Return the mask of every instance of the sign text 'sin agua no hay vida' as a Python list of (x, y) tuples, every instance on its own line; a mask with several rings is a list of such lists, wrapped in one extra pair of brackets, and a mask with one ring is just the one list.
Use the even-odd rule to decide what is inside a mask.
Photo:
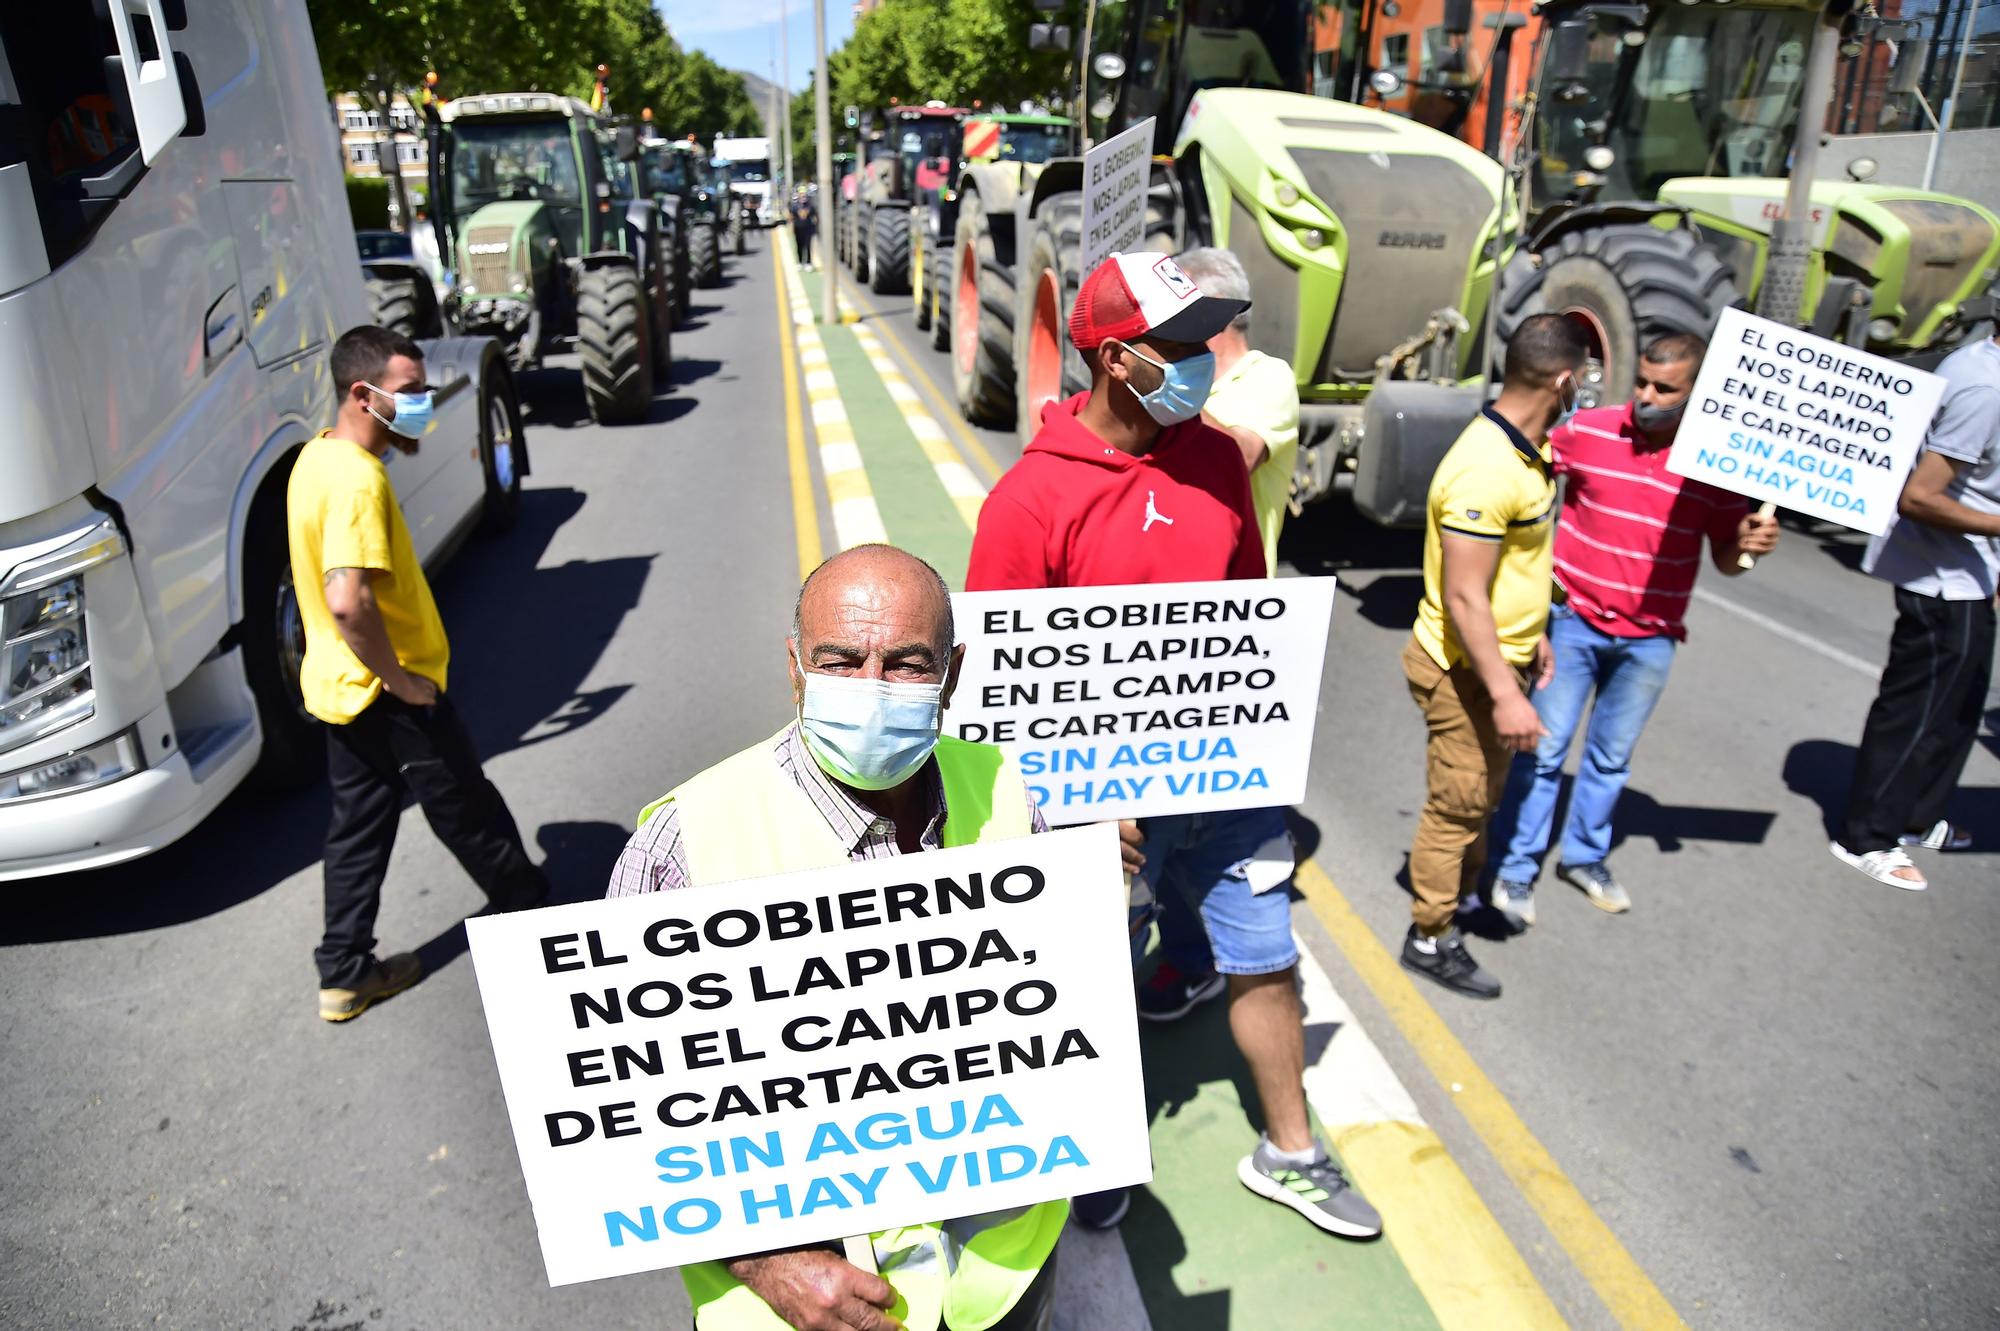
[(1335, 578), (1314, 578), (962, 593), (952, 598), (958, 630), (967, 650), (957, 689), (945, 714), (946, 730), (962, 738), (997, 744), (1009, 751), (1053, 824), (1292, 804), (1304, 796)]
[(1941, 398), (1943, 383), (1937, 376), (1734, 309), (1724, 311), (1684, 413), (1667, 464), (1669, 471), (1795, 511), (1874, 534), (1884, 530), (1895, 512), (1900, 489)]
[(503, 1089), (551, 1283), (558, 1285), (990, 1212), (1148, 1180), (1150, 1168), (1116, 829), (1094, 827), (773, 877), (470, 920), (467, 929)]

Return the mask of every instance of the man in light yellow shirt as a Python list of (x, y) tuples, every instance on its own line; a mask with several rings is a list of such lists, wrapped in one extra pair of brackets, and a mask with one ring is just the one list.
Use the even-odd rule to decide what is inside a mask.
[[(1267, 575), (1276, 576), (1278, 537), (1289, 508), (1292, 475), (1299, 445), (1298, 387), (1293, 369), (1285, 360), (1251, 348), (1248, 338), (1250, 313), (1246, 310), (1206, 344), (1216, 358), (1216, 379), (1204, 408), (1204, 418), (1236, 439), (1249, 470), (1253, 505), (1264, 549)], [(1228, 250), (1205, 247), (1182, 253), (1176, 261), (1203, 292), (1233, 300), (1250, 300), (1249, 279), (1239, 260)]]
[(333, 346), (331, 366), (339, 403), (336, 426), (308, 443), (295, 461), (287, 493), (289, 552), (306, 641), (300, 684), (306, 709), (326, 724), (331, 813), (324, 854), (325, 932), (315, 956), (320, 978), (320, 1015), (341, 1022), (420, 979), (421, 965), (411, 952), (375, 959), (373, 929), (406, 792), (418, 799), (432, 828), (496, 905), (507, 910), (538, 904), (549, 892), (543, 872), (529, 860), (510, 811), (481, 768), (472, 742), (445, 693), (450, 646), (382, 459), (391, 447), (415, 454), (432, 407), (420, 348), (406, 337), (372, 325), (348, 331)]

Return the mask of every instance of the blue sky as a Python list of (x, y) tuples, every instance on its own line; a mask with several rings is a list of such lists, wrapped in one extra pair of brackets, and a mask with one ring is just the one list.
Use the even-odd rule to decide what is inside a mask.
[[(777, 82), (780, 57), (778, 42), (781, 0), (655, 0), (656, 6), (682, 47), (703, 50), (726, 68), (745, 70)], [(810, 86), (813, 59), (812, 0), (782, 0), (789, 32), (791, 84), (795, 90)], [(828, 50), (837, 49), (853, 28), (851, 0), (826, 0)]]

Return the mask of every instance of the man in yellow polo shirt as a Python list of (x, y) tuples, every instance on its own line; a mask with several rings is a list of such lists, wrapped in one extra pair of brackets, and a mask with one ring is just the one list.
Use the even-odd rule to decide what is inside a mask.
[[(895, 547), (873, 544), (850, 548), (823, 563), (802, 585), (786, 652), (796, 718), (776, 734), (695, 775), (646, 807), (611, 876), (607, 896), (635, 895), (1015, 837), (1047, 830), (1032, 795), (1000, 749), (940, 735), (965, 648), (956, 644), (949, 589), (928, 563)], [(700, 1331), (860, 1331), (899, 1326), (909, 1331), (1046, 1331), (1052, 1306), (1056, 1243), (1069, 1208), (1052, 1203), (903, 1227), (871, 1236), (879, 1275), (848, 1262), (838, 1245), (817, 1245), (682, 1267)]]
[(324, 849), (325, 932), (315, 955), (320, 978), (320, 1016), (342, 1022), (420, 979), (421, 965), (411, 952), (375, 959), (373, 930), (405, 793), (416, 796), (432, 828), (496, 906), (510, 910), (539, 903), (549, 891), (543, 872), (529, 860), (510, 811), (481, 768), (471, 740), (445, 692), (450, 646), (382, 459), (391, 447), (415, 454), (432, 409), (421, 350), (412, 340), (383, 328), (364, 325), (341, 336), (332, 349), (331, 366), (339, 404), (335, 427), (305, 445), (289, 479), (287, 502), (290, 560), (307, 642), (300, 681), (307, 710), (326, 724), (331, 816)]
[(1474, 962), (1453, 922), (1459, 902), (1474, 887), (1485, 857), (1486, 827), (1501, 796), (1513, 752), (1532, 752), (1543, 732), (1528, 692), (1553, 676), (1554, 660), (1545, 637), (1552, 583), (1555, 488), (1546, 443), (1549, 431), (1574, 412), (1585, 349), (1576, 331), (1559, 315), (1538, 315), (1525, 320), (1507, 345), (1502, 391), (1461, 434), (1437, 467), (1428, 493), (1423, 598), (1403, 660), (1408, 686), (1427, 725), (1427, 792), (1410, 857), (1413, 924), (1401, 952), (1402, 965), (1465, 997), (1499, 998), (1501, 984)]

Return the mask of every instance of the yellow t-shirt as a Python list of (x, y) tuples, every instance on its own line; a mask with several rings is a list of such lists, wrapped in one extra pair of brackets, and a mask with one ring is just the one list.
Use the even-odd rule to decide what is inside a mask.
[(1275, 576), (1279, 535), (1288, 509), (1292, 475), (1299, 443), (1298, 385), (1291, 367), (1282, 360), (1251, 349), (1216, 382), (1203, 409), (1225, 427), (1251, 429), (1265, 440), (1270, 455), (1250, 473), (1252, 501), (1264, 547), (1267, 575)]
[(1439, 666), (1449, 669), (1465, 659), (1463, 647), (1444, 607), (1442, 580), (1442, 532), (1496, 542), (1502, 547), (1489, 592), (1502, 655), (1514, 665), (1527, 666), (1545, 630), (1550, 606), (1555, 508), (1555, 488), (1545, 443), (1538, 450), (1528, 446), (1488, 408), (1470, 423), (1441, 460), (1429, 488), (1424, 556), (1424, 593), (1414, 630), (1417, 640)]
[(445, 689), (449, 650), (446, 635), (383, 462), (363, 447), (325, 432), (303, 447), (290, 477), (287, 498), (289, 553), (306, 639), (301, 683), (306, 709), (332, 725), (349, 723), (382, 693), (382, 681), (356, 657), (339, 632), (325, 599), (324, 574), (339, 567), (376, 570), (369, 586), (402, 668)]

